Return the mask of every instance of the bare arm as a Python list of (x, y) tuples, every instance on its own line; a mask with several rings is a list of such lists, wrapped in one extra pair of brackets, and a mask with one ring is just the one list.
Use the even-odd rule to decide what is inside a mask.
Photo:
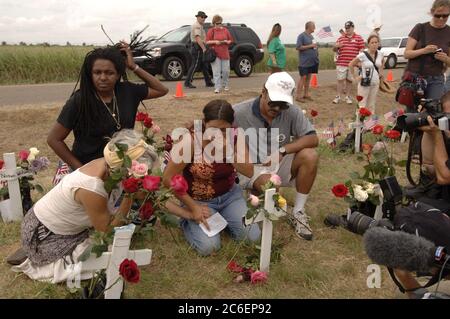
[(285, 147), (287, 154), (296, 153), (306, 148), (315, 148), (318, 146), (319, 142), (317, 135), (313, 134), (315, 135), (307, 135), (299, 138), (293, 142), (289, 144), (286, 144)]
[[(254, 166), (250, 159), (250, 154), (247, 146), (244, 141), (243, 145), (244, 145), (243, 149), (238, 149), (238, 145), (242, 145), (239, 143), (239, 139), (238, 138), (238, 143), (235, 144), (235, 163), (233, 163), (233, 165), (237, 171), (243, 175), (248, 177), (251, 178), (254, 174)], [(239, 161), (241, 156), (242, 158), (242, 152), (244, 156), (244, 162)], [(244, 140), (245, 141), (245, 135), (244, 137), (243, 136)]]
[(414, 48), (415, 48), (418, 42), (417, 40), (411, 37), (409, 37), (407, 43), (404, 54), (405, 59), (413, 59), (423, 55), (433, 53), (437, 50), (437, 46), (435, 45), (428, 45), (424, 48), (419, 49), (415, 50)]
[(355, 80), (357, 79), (357, 77), (355, 73), (355, 67), (360, 63), (362, 62), (356, 57), (357, 58), (355, 58), (350, 62), (349, 67), (350, 72)]
[(128, 68), (135, 73), (138, 77), (146, 83), (148, 87), (148, 91), (147, 96), (143, 99), (152, 99), (164, 96), (169, 92), (169, 89), (160, 82), (157, 78), (153, 76), (143, 69), (139, 68), (135, 70), (136, 66), (137, 66), (133, 59), (132, 53), (127, 43), (121, 41), (122, 45), (121, 50), (127, 54), (127, 58), (126, 63)]
[(201, 48), (204, 53), (206, 50), (205, 44), (204, 43), (201, 39), (200, 36), (197, 35), (195, 38), (196, 42)]
[(70, 150), (65, 142), (66, 137), (70, 134), (71, 130), (64, 127), (64, 126), (57, 122), (50, 131), (47, 138), (47, 143), (58, 156), (73, 169), (77, 169), (83, 165), (73, 154)]

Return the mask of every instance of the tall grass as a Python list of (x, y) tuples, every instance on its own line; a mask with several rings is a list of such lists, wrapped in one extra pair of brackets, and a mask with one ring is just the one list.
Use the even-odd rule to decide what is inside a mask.
[[(67, 82), (71, 82), (76, 81), (85, 55), (93, 47), (85, 46), (0, 46), (0, 85), (13, 84), (27, 84)], [(330, 69), (334, 68), (333, 53), (331, 49), (327, 48), (319, 48), (320, 64), (320, 69)], [(287, 56), (286, 71), (296, 71), (298, 68), (298, 55), (295, 48), (286, 48)], [(266, 64), (268, 56), (266, 52), (263, 60), (255, 66), (254, 72), (267, 72), (267, 68)]]
[(85, 55), (93, 47), (73, 46), (66, 47), (52, 46), (47, 47), (41, 46), (0, 46), (0, 84), (29, 84), (53, 82), (65, 82), (76, 81)]
[[(333, 69), (335, 68), (334, 57), (334, 53), (331, 48), (319, 48), (319, 59), (320, 61), (319, 66), (320, 70)], [(286, 47), (286, 66), (285, 71), (297, 71), (299, 62), (298, 55), (298, 51), (294, 48), (290, 47)], [(255, 66), (255, 72), (267, 72), (268, 69), (267, 64), (269, 57), (266, 49), (263, 60)]]

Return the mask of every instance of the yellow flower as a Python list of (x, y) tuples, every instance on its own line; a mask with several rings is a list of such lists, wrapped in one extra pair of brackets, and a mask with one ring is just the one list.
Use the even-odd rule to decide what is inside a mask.
[(278, 204), (280, 207), (284, 207), (288, 204), (287, 203), (286, 199), (281, 196), (279, 196), (278, 200)]

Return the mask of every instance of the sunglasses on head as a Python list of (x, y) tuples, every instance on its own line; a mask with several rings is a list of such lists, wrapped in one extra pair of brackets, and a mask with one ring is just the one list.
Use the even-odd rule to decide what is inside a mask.
[(287, 102), (281, 101), (273, 101), (269, 100), (268, 103), (269, 107), (272, 108), (279, 108), (281, 110), (285, 110), (289, 108), (289, 104)]
[(441, 19), (446, 19), (448, 18), (450, 14), (434, 14), (434, 16), (433, 14), (434, 18)]

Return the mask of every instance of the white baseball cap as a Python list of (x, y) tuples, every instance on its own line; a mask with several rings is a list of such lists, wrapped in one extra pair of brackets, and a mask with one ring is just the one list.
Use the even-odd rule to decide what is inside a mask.
[(295, 82), (293, 78), (286, 72), (277, 72), (269, 76), (265, 84), (265, 88), (267, 89), (269, 97), (271, 101), (283, 101), (293, 105), (293, 94), (295, 87)]

